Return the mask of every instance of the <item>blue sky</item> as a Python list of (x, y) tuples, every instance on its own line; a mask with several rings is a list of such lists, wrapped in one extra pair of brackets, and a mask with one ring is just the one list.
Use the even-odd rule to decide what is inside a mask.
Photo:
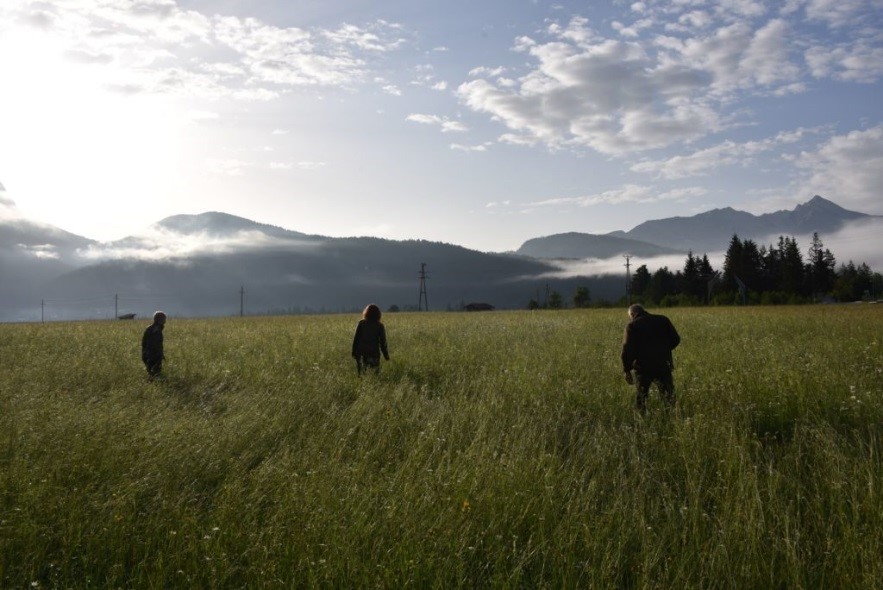
[(819, 194), (849, 209), (883, 215), (883, 6), (879, 0), (842, 0), (613, 2), (447, 1), (5, 0), (0, 7), (0, 181), (6, 190), (0, 209), (100, 240), (122, 239), (171, 214), (219, 210), (306, 233), (438, 240), (487, 251), (507, 251), (534, 237), (572, 231), (599, 233), (631, 228), (648, 219), (689, 215), (725, 206), (760, 213), (791, 207)]

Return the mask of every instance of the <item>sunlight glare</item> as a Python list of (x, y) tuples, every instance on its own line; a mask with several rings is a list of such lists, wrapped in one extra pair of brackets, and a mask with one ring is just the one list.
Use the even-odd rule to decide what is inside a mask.
[[(63, 227), (89, 216), (91, 212), (80, 207), (80, 197), (95, 192), (115, 196), (108, 204), (125, 216), (138, 201), (156, 201), (174, 179), (182, 149), (182, 131), (187, 119), (172, 97), (130, 94), (108, 88), (115, 73), (113, 64), (89, 65), (73, 62), (65, 57), (65, 47), (51, 37), (31, 29), (16, 29), (0, 39), (0, 56), (27, 56), (26, 60), (0, 58), (0, 79), (4, 80), (3, 106), (0, 110), (0, 127), (3, 139), (0, 143), (0, 174), (13, 197), (27, 195), (32, 210), (22, 212)], [(112, 228), (96, 227), (106, 238), (115, 233)]]

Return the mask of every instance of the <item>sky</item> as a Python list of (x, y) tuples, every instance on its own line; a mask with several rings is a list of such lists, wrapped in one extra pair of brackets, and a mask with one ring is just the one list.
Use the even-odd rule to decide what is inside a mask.
[(169, 215), (220, 211), (310, 234), (442, 241), (484, 251), (514, 251), (527, 239), (572, 231), (598, 234), (629, 229), (648, 219), (693, 215), (723, 206), (758, 214), (793, 207), (819, 194), (850, 210), (883, 215), (883, 2), (879, 0), (702, 0), (579, 2), (512, 0), (4, 0), (0, 5), (0, 180), (6, 210), (93, 239), (108, 241), (134, 235)]

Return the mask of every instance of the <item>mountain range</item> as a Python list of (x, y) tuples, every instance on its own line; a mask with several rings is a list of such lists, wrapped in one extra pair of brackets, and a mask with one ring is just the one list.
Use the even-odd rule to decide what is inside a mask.
[[(428, 271), (427, 298), (431, 309), (460, 309), (469, 302), (488, 302), (498, 308), (524, 308), (531, 298), (542, 302), (550, 291), (558, 291), (567, 301), (579, 286), (589, 286), (593, 299), (617, 300), (623, 293), (622, 275), (589, 276), (565, 269), (568, 261), (614, 258), (626, 253), (639, 258), (723, 251), (734, 233), (744, 238), (835, 232), (847, 223), (874, 217), (842, 208), (819, 196), (791, 210), (757, 216), (725, 207), (697, 215), (647, 221), (626, 232), (619, 231), (604, 235), (565, 233), (528, 240), (514, 253), (481, 252), (450, 244), (420, 240), (391, 240), (368, 237), (334, 238), (302, 233), (219, 212), (167, 217), (141, 234), (110, 242), (99, 242), (14, 215), (0, 215), (0, 321), (101, 318), (130, 313), (145, 317), (158, 308), (179, 316), (234, 315), (240, 313), (271, 313), (356, 311), (372, 300), (386, 309), (394, 305), (407, 310), (418, 303), (418, 274), (423, 263)], [(1, 205), (14, 212), (14, 204), (0, 192)]]

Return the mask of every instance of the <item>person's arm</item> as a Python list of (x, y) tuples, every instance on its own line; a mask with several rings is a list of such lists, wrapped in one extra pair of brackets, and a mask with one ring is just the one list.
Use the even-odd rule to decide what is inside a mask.
[(387, 342), (385, 328), (381, 323), (379, 335), (379, 341), (380, 349), (385, 359), (388, 360), (390, 359), (387, 346)]
[(355, 358), (359, 357), (357, 351), (361, 335), (362, 327), (363, 325), (361, 321), (357, 325), (352, 344), (352, 348), (351, 355)]
[(149, 332), (146, 328), (142, 335), (141, 348), (141, 353), (142, 361), (146, 362), (148, 360), (150, 347), (149, 340)]
[(633, 344), (631, 341), (631, 323), (625, 327), (621, 354), (621, 358), (625, 379), (628, 384), (633, 384), (633, 380), (631, 371), (634, 363), (633, 348)]
[(673, 324), (669, 320), (669, 333), (670, 347), (673, 351), (680, 343), (681, 339)]

